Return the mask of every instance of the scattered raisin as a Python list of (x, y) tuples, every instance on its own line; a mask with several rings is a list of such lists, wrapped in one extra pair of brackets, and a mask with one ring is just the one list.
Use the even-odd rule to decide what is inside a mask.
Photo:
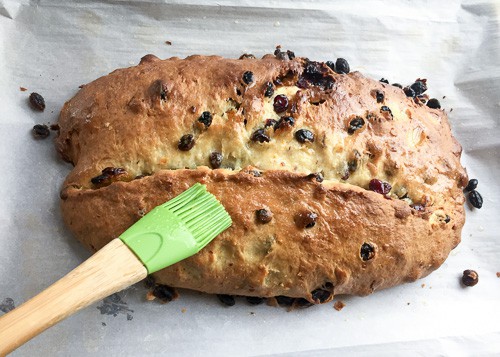
[(272, 220), (273, 216), (272, 212), (266, 209), (259, 209), (255, 211), (257, 221), (264, 224), (268, 223)]
[(216, 169), (220, 168), (223, 159), (223, 155), (221, 153), (217, 152), (212, 152), (209, 157), (210, 167), (211, 165), (212, 169)]
[(269, 142), (270, 140), (269, 136), (265, 134), (265, 129), (258, 129), (252, 134), (250, 139), (255, 142), (261, 142), (259, 143)]
[(475, 190), (471, 190), (468, 196), (468, 199), (471, 205), (476, 208), (480, 209), (482, 207), (483, 203), (483, 199), (479, 192)]
[(272, 82), (267, 82), (266, 85), (265, 93), (265, 97), (272, 97), (272, 96), (274, 93), (274, 86)]
[(273, 105), (275, 113), (281, 113), (286, 111), (288, 107), (289, 102), (287, 97), (285, 96), (287, 95), (280, 94), (280, 95), (275, 96)]
[(235, 300), (234, 296), (230, 295), (222, 294), (217, 294), (219, 301), (225, 305), (230, 306), (234, 306), (235, 304)]
[(295, 58), (295, 53), (293, 51), (287, 50), (286, 52), (288, 56), (289, 59), (291, 60)]
[(188, 151), (192, 149), (195, 143), (195, 140), (193, 135), (191, 134), (184, 134), (180, 139), (178, 143), (178, 149), (182, 151)]
[(254, 76), (253, 72), (249, 71), (245, 71), (243, 75), (243, 82), (246, 84), (250, 84), (250, 83), (254, 82)]
[(297, 298), (294, 300), (293, 307), (300, 308), (307, 308), (312, 306), (315, 305), (306, 299), (304, 298)]
[(293, 304), (294, 300), (294, 298), (285, 296), (277, 296), (275, 297), (277, 302), (280, 306), (290, 306)]
[(44, 98), (39, 94), (35, 92), (32, 92), (29, 97), (29, 101), (34, 110), (44, 111), (45, 107), (46, 107)]
[(379, 82), (387, 84), (389, 84), (389, 81), (387, 79), (383, 78), (382, 77), (379, 81)]
[(371, 244), (367, 243), (363, 243), (360, 250), (360, 255), (363, 261), (366, 261), (372, 259), (375, 255), (375, 250), (373, 246)]
[(42, 139), (46, 138), (50, 135), (50, 131), (48, 126), (44, 124), (37, 124), (33, 126), (32, 132), (34, 137), (38, 139)]
[(435, 98), (433, 98), (427, 101), (427, 105), (429, 108), (436, 109), (441, 109), (441, 106), (439, 100)]
[(289, 128), (294, 126), (295, 122), (294, 118), (290, 116), (286, 116), (281, 118), (280, 119), (277, 123), (274, 128), (275, 130), (280, 129), (284, 129)]
[(391, 85), (402, 89), (404, 87), (400, 84), (398, 83), (394, 83)]
[(203, 124), (207, 129), (212, 123), (213, 117), (211, 113), (208, 111), (204, 111), (198, 119), (199, 122)]
[(445, 219), (444, 220), (445, 223), (449, 223), (451, 221), (451, 217), (450, 219), (449, 215), (446, 215)]
[(356, 117), (350, 121), (348, 130), (347, 130), (350, 135), (354, 134), (355, 131), (362, 128), (363, 127), (365, 123), (364, 119), (358, 116)]
[(337, 58), (335, 65), (335, 72), (339, 74), (347, 74), (350, 72), (350, 68), (348, 62), (343, 58)]
[(242, 54), (239, 58), (240, 60), (243, 59), (256, 59), (256, 58), (253, 54), (249, 54), (245, 53), (246, 54)]
[(312, 61), (307, 60), (304, 66), (304, 70), (298, 80), (296, 84), (299, 88), (307, 88), (311, 85), (316, 86), (325, 90), (332, 89), (335, 81), (333, 77), (329, 73), (328, 69), (324, 63)]
[(378, 179), (372, 179), (369, 184), (369, 189), (377, 193), (385, 195), (389, 193), (392, 188), (392, 187), (389, 183), (382, 181)]
[(250, 296), (246, 296), (246, 301), (252, 305), (257, 305), (261, 304), (264, 300), (264, 298), (260, 297)]
[(311, 292), (312, 298), (315, 302), (317, 304), (325, 303), (326, 302), (330, 300), (332, 296), (333, 295), (331, 291), (329, 291), (322, 289), (319, 288)]
[(463, 273), (462, 279), (461, 279), (463, 284), (470, 287), (475, 286), (478, 282), (478, 275), (476, 271), (467, 269)]
[(274, 129), (275, 125), (276, 127), (277, 121), (273, 119), (267, 119), (265, 122), (264, 128), (265, 127), (273, 127)]
[(380, 91), (377, 91), (376, 93), (376, 97), (377, 103), (382, 103), (384, 100), (384, 93)]
[(274, 54), (278, 59), (282, 60), (286, 60), (287, 58), (286, 52), (285, 51), (281, 51), (281, 47), (279, 46), (277, 46), (274, 52)]
[(468, 183), (464, 190), (467, 192), (472, 191), (476, 189), (478, 184), (478, 180), (476, 179), (470, 179), (468, 182)]
[(310, 142), (314, 142), (314, 134), (310, 131), (306, 129), (300, 129), (295, 132), (295, 137), (297, 141), (301, 143)]
[(327, 61), (325, 64), (333, 71), (335, 71), (335, 63), (332, 61)]
[(166, 285), (156, 285), (153, 289), (152, 294), (157, 298), (163, 301), (164, 302), (169, 302), (177, 298), (179, 296), (178, 295), (175, 289)]
[(410, 86), (410, 90), (411, 88), (417, 96), (422, 94), (427, 90), (426, 81), (424, 80), (417, 80)]

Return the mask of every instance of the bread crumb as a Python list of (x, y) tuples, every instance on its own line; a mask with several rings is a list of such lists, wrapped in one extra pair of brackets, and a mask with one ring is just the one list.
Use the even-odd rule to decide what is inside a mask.
[(274, 27), (279, 27), (280, 26), (280, 22), (278, 21), (277, 20), (274, 24)]
[(334, 306), (333, 306), (335, 310), (339, 311), (343, 309), (346, 305), (344, 302), (339, 300), (340, 301), (335, 302)]
[(496, 272), (496, 275), (499, 279), (500, 277), (500, 272)]
[(22, 87), (19, 88), (21, 92), (22, 90), (23, 92), (28, 90), (26, 89), (28, 88)]
[(182, 308), (181, 311), (183, 313), (184, 313), (188, 310), (186, 308)]
[(425, 287), (425, 283), (421, 284), (421, 287), (424, 288)]
[(166, 45), (172, 45), (172, 42), (167, 40), (166, 42), (165, 40)]
[(152, 301), (156, 298), (155, 297), (151, 291), (149, 291), (146, 295), (146, 300), (148, 301)]

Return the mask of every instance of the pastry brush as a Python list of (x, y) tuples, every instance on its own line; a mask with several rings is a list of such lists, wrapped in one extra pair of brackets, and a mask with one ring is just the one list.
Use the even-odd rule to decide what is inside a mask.
[(7, 354), (50, 327), (79, 310), (93, 303), (125, 288), (143, 279), (148, 275), (182, 260), (197, 253), (213, 239), (232, 224), (230, 216), (213, 195), (206, 190), (205, 186), (198, 183), (168, 202), (156, 207), (119, 236), (102, 248), (87, 260), (64, 277), (36, 296), (0, 318), (0, 356)]

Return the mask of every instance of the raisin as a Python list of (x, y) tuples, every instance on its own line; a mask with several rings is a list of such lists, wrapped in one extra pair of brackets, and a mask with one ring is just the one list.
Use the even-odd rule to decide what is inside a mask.
[(294, 300), (294, 298), (285, 296), (277, 296), (275, 297), (277, 302), (280, 306), (290, 306), (293, 304)]
[(193, 135), (191, 134), (184, 134), (180, 139), (178, 143), (178, 149), (182, 151), (188, 151), (192, 149), (195, 143), (195, 140)]
[(259, 143), (269, 142), (270, 140), (269, 136), (267, 135), (266, 134), (264, 129), (258, 129), (252, 134), (250, 139), (255, 142), (261, 142)]
[(470, 179), (468, 182), (468, 183), (464, 190), (467, 192), (471, 191), (476, 189), (478, 184), (478, 180), (476, 179)]
[(38, 139), (42, 139), (46, 138), (50, 135), (50, 131), (48, 126), (44, 124), (37, 124), (33, 126), (32, 132), (34, 137)]
[(417, 96), (422, 94), (427, 90), (426, 81), (427, 80), (416, 80), (410, 87), (415, 93)]
[(427, 105), (429, 108), (436, 109), (441, 109), (441, 106), (439, 100), (435, 98), (433, 98), (427, 101)]
[(331, 291), (329, 291), (321, 289), (317, 289), (311, 292), (312, 298), (315, 302), (315, 303), (319, 304), (327, 302), (332, 296), (333, 295)]
[(373, 246), (371, 244), (367, 243), (363, 243), (360, 250), (360, 255), (363, 261), (366, 261), (372, 259), (375, 255), (375, 250)]
[(95, 185), (99, 185), (108, 184), (118, 177), (124, 175), (126, 175), (126, 170), (122, 168), (107, 167), (101, 171), (101, 175), (96, 176), (91, 179), (91, 183)]
[(32, 92), (29, 97), (29, 101), (34, 110), (44, 111), (45, 107), (46, 107), (44, 98), (39, 94), (35, 92)]
[(379, 81), (379, 82), (387, 84), (389, 84), (389, 81), (387, 79), (383, 78), (382, 77)]
[(249, 71), (244, 72), (242, 79), (245, 84), (250, 84), (254, 82), (254, 76), (253, 72)]
[(322, 174), (323, 173), (317, 172), (319, 173), (314, 173), (308, 174), (305, 178), (309, 180), (314, 179), (318, 182), (323, 182), (324, 178)]
[(478, 282), (478, 276), (477, 272), (473, 270), (468, 269), (463, 272), (462, 280), (461, 278), (463, 284), (470, 287), (475, 286)]
[(348, 130), (347, 130), (350, 135), (354, 134), (355, 131), (362, 128), (363, 127), (365, 123), (364, 119), (358, 116), (356, 117), (350, 121)]
[(296, 140), (300, 143), (310, 142), (314, 142), (314, 134), (310, 131), (306, 129), (300, 129), (295, 132), (295, 136)]
[(412, 88), (408, 87), (405, 87), (403, 90), (406, 96), (408, 97), (412, 97), (412, 98), (416, 97), (416, 93), (415, 92)]
[(221, 153), (217, 152), (212, 152), (209, 157), (210, 167), (211, 165), (212, 169), (216, 169), (220, 168), (223, 159), (223, 155)]
[(294, 126), (295, 122), (294, 118), (290, 116), (286, 116), (281, 118), (280, 119), (276, 124), (274, 128), (275, 130), (280, 129), (284, 129), (289, 128)]
[(162, 101), (166, 101), (167, 97), (167, 91), (168, 93), (167, 84), (165, 83), (161, 83), (160, 86), (160, 98)]
[(297, 214), (295, 218), (295, 221), (296, 225), (300, 228), (311, 228), (315, 226), (317, 218), (318, 217), (316, 213), (312, 212), (302, 212), (298, 214)]
[(333, 71), (335, 71), (335, 63), (332, 61), (327, 61), (325, 64)]
[(163, 301), (164, 302), (169, 302), (173, 300), (178, 297), (178, 295), (174, 288), (170, 287), (166, 285), (158, 285), (156, 286), (155, 286), (152, 292), (153, 296)]
[(378, 179), (372, 179), (369, 184), (369, 189), (377, 193), (385, 195), (389, 193), (392, 188), (392, 187), (389, 183), (382, 181)]
[(225, 305), (230, 306), (234, 306), (235, 304), (235, 300), (234, 296), (230, 295), (222, 294), (217, 294), (219, 301)]
[(302, 298), (298, 298), (294, 300), (293, 306), (299, 308), (305, 308), (313, 306), (314, 304), (307, 300), (308, 299)]
[(265, 122), (264, 128), (265, 127), (273, 127), (274, 129), (275, 125), (276, 127), (277, 121), (273, 119), (267, 119)]
[(245, 53), (246, 54), (242, 54), (239, 58), (240, 60), (243, 59), (256, 59), (256, 58), (253, 54), (249, 54)]
[(251, 304), (252, 305), (258, 305), (264, 302), (264, 298), (261, 297), (247, 296), (246, 297), (247, 302)]
[(272, 212), (266, 209), (259, 209), (255, 211), (257, 221), (264, 224), (268, 223), (272, 220), (273, 216)]
[(288, 98), (285, 96), (287, 95), (279, 94), (281, 95), (277, 95), (274, 99), (273, 107), (275, 112), (277, 113), (281, 113), (286, 111), (288, 107), (289, 103)]
[(267, 82), (266, 85), (265, 93), (265, 97), (272, 97), (272, 96), (274, 93), (274, 86), (272, 82)]
[(382, 103), (384, 100), (384, 93), (380, 91), (377, 91), (376, 93), (376, 97), (377, 103)]
[(480, 209), (482, 207), (483, 203), (483, 199), (479, 192), (475, 190), (471, 190), (468, 196), (468, 199), (471, 205), (476, 208)]
[(198, 119), (199, 122), (203, 124), (207, 129), (212, 123), (213, 117), (211, 113), (208, 111), (204, 111)]
[(450, 219), (449, 215), (446, 215), (445, 219), (444, 220), (445, 223), (449, 223), (451, 221), (451, 217)]
[(404, 87), (400, 84), (398, 83), (394, 83), (391, 85), (402, 89)]
[(281, 60), (286, 60), (287, 58), (286, 52), (285, 51), (281, 51), (281, 47), (279, 46), (277, 46), (274, 52), (275, 57)]
[(348, 62), (343, 58), (337, 58), (335, 65), (335, 72), (339, 74), (347, 74), (350, 72), (350, 68)]
[[(386, 114), (386, 113), (390, 115), (391, 118), (393, 118), (393, 115), (391, 109), (387, 106), (382, 106), (380, 110), (380, 111), (382, 114)], [(387, 117), (386, 118), (387, 120)]]
[(293, 51), (287, 50), (286, 52), (288, 56), (289, 59), (291, 60), (295, 58), (295, 53)]

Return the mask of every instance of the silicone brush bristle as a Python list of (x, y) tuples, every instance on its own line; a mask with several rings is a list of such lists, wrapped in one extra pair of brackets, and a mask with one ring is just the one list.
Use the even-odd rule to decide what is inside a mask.
[(207, 245), (211, 240), (230, 226), (232, 222), (230, 217), (224, 208), (215, 197), (215, 196), (208, 192), (203, 185), (198, 183), (193, 186), (173, 199), (165, 203), (163, 207), (168, 209), (178, 217), (192, 233), (198, 244), (200, 249)]

